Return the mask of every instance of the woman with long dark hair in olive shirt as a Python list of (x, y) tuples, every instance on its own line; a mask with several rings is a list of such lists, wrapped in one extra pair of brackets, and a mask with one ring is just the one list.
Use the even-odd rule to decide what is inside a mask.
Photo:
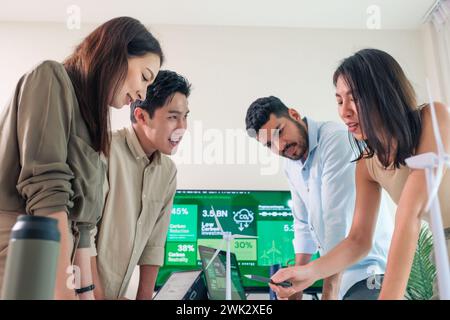
[[(139, 21), (128, 17), (119, 17), (104, 23), (87, 36), (63, 64), (53, 61), (44, 61), (22, 77), (17, 85), (12, 99), (0, 115), (0, 289), (2, 285), (10, 232), (19, 214), (41, 215), (56, 218), (61, 232), (60, 252), (56, 278), (55, 298), (60, 299), (76, 298), (74, 291), (67, 287), (69, 266), (73, 263), (81, 268), (80, 287), (91, 287), (92, 281), (89, 250), (90, 244), (90, 231), (100, 218), (103, 204), (102, 187), (106, 171), (100, 154), (108, 155), (110, 144), (109, 121), (109, 107), (120, 108), (138, 99), (144, 101), (147, 87), (154, 81), (163, 61), (163, 54), (159, 43)], [(79, 295), (80, 299), (93, 297), (92, 290)]]

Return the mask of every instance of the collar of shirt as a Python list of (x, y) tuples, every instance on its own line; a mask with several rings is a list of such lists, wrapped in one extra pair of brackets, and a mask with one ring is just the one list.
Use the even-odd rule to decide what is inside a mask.
[(146, 165), (154, 166), (161, 165), (161, 155), (160, 151), (156, 150), (153, 155), (151, 163), (147, 155), (143, 149), (135, 132), (133, 127), (131, 126), (126, 129), (126, 141), (130, 151), (133, 156), (136, 160), (144, 161)]

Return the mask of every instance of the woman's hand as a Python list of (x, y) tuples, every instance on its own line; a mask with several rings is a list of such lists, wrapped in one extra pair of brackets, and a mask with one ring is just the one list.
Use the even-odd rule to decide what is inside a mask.
[[(92, 285), (93, 281), (91, 265), (91, 258), (89, 248), (80, 248), (76, 250), (74, 263), (79, 267), (80, 274), (75, 276), (78, 276), (77, 283), (80, 283), (80, 287), (86, 287)], [(94, 291), (89, 291), (78, 295), (80, 300), (95, 300)]]
[(279, 285), (269, 284), (270, 288), (276, 293), (279, 298), (284, 299), (289, 297), (298, 292), (302, 291), (310, 286), (317, 280), (314, 274), (307, 264), (303, 266), (297, 266), (285, 268), (281, 269), (272, 276), (272, 281), (276, 283), (287, 281), (292, 282), (292, 287), (285, 288)]
[(61, 236), (60, 241), (60, 250), (58, 258), (56, 278), (55, 285), (55, 292), (54, 296), (56, 300), (79, 300), (73, 289), (67, 286), (67, 280), (70, 274), (66, 273), (70, 266), (70, 258), (73, 246), (70, 239), (69, 235), (69, 231), (67, 213), (62, 211), (49, 214), (48, 217), (56, 219), (58, 222), (58, 228)]

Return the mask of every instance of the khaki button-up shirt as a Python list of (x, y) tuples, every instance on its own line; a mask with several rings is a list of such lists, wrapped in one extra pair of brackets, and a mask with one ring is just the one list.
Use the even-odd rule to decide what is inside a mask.
[(156, 151), (150, 161), (141, 146), (133, 128), (129, 127), (114, 132), (112, 136), (111, 152), (108, 162), (108, 182), (106, 199), (102, 219), (98, 226), (98, 232), (96, 241), (98, 272), (107, 299), (115, 299), (125, 295), (131, 277), (136, 265), (162, 265), (164, 261), (164, 249), (173, 201), (176, 189), (176, 168), (172, 160)]

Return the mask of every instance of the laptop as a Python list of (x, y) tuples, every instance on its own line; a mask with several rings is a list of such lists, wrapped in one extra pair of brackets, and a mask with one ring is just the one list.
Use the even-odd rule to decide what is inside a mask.
[[(213, 256), (217, 249), (199, 245), (198, 247), (206, 283), (209, 300), (225, 300), (226, 296), (226, 251), (221, 250), (210, 266), (206, 269)], [(232, 300), (246, 300), (246, 296), (236, 257), (234, 253), (230, 253), (231, 279), (231, 292)]]
[(202, 274), (202, 270), (187, 270), (185, 271), (177, 271), (172, 273), (162, 287), (158, 291), (152, 300), (207, 300), (207, 290)]

